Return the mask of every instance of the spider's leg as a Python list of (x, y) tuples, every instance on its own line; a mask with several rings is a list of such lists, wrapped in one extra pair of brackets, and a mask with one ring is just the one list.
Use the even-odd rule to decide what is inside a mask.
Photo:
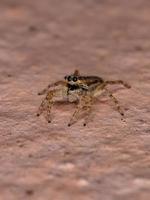
[(124, 113), (119, 104), (118, 99), (117, 101), (116, 97), (114, 97), (112, 93), (107, 89), (105, 87), (105, 90), (108, 94), (110, 98), (111, 98), (115, 105), (117, 110), (120, 114), (123, 118), (124, 117)]
[(38, 116), (40, 116), (44, 111), (45, 113), (45, 117), (46, 119), (50, 124), (51, 120), (51, 115), (50, 117), (52, 105), (54, 104), (54, 101), (52, 101), (55, 91), (56, 90), (51, 90), (53, 91), (49, 91), (46, 97), (42, 102), (38, 110), (37, 115)]
[(70, 126), (76, 122), (77, 122), (77, 121), (80, 117), (83, 112), (85, 113), (83, 114), (86, 114), (84, 125), (85, 126), (89, 119), (89, 117), (88, 117), (91, 111), (92, 101), (92, 96), (87, 95), (83, 95), (83, 97), (82, 95), (79, 101), (79, 104), (78, 104), (76, 109), (72, 116), (68, 125), (69, 126)]
[(84, 124), (82, 125), (86, 126), (89, 121), (91, 120), (90, 115), (91, 117), (92, 107), (92, 98), (88, 100), (90, 101), (88, 103), (87, 101), (85, 108), (84, 108), (86, 112), (86, 115), (84, 119)]
[(131, 86), (127, 83), (121, 80), (116, 80), (114, 81), (107, 81), (103, 82), (106, 84), (104, 85), (112, 84), (110, 85), (115, 84), (121, 84), (125, 87), (127, 88), (131, 88)]
[(114, 103), (116, 107), (117, 110), (122, 117), (124, 117), (124, 113), (119, 104), (118, 99), (117, 101), (116, 97), (114, 97), (112, 93), (106, 88), (106, 84), (107, 85), (105, 81), (104, 83), (100, 84), (95, 87), (94, 94), (92, 94), (96, 97), (100, 95), (102, 93), (104, 92), (102, 91), (106, 91), (109, 96)]
[(62, 101), (66, 101), (68, 96), (67, 95), (67, 88), (66, 86), (62, 86), (62, 87), (48, 91), (46, 96), (42, 102), (38, 110), (37, 115), (38, 116), (40, 116), (43, 112), (44, 114), (46, 119), (50, 124), (51, 120), (51, 110), (54, 103), (60, 100)]
[(46, 99), (45, 99), (43, 100), (42, 101), (42, 102), (39, 107), (38, 109), (37, 116), (39, 116), (46, 110), (47, 106), (46, 107), (47, 103)]
[(47, 93), (45, 92), (49, 92), (47, 91), (51, 88), (53, 88), (57, 86), (65, 86), (66, 84), (66, 82), (64, 81), (58, 81), (56, 82), (48, 85), (48, 86), (38, 93), (38, 95), (42, 95)]

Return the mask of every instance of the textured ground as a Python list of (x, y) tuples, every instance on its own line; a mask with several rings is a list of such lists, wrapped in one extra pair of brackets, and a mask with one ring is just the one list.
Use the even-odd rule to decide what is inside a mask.
[[(43, 200), (126, 200), (150, 200), (150, 195), (150, 68), (150, 0), (144, 0), (129, 1), (123, 0), (31, 0), (16, 0), (0, 0), (0, 7), (0, 200), (24, 200), (28, 199)], [(122, 122), (118, 113), (114, 110), (113, 105), (109, 99), (103, 96), (94, 106), (93, 111), (94, 115), (93, 120), (86, 128), (82, 126), (82, 120), (68, 129), (67, 124), (75, 108), (75, 105), (58, 105), (53, 109), (54, 119), (52, 124), (47, 124), (43, 117), (37, 119), (36, 112), (42, 98), (36, 93), (49, 83), (60, 79), (72, 72), (76, 67), (85, 75), (99, 75), (109, 80), (114, 79), (122, 79), (133, 85), (131, 90), (116, 86), (110, 87), (124, 108), (126, 115), (126, 122)]]

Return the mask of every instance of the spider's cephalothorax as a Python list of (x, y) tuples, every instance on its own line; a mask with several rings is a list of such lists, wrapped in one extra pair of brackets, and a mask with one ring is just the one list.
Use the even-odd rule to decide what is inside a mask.
[(94, 98), (98, 96), (104, 91), (106, 91), (111, 99), (112, 99), (116, 106), (116, 108), (121, 115), (121, 116), (125, 116), (120, 106), (119, 105), (118, 101), (113, 95), (106, 87), (107, 85), (112, 84), (121, 84), (125, 86), (126, 88), (130, 88), (130, 85), (121, 80), (111, 81), (105, 81), (101, 78), (97, 76), (81, 76), (78, 71), (79, 70), (75, 70), (74, 74), (67, 76), (64, 77), (64, 81), (59, 81), (52, 84), (48, 85), (48, 87), (43, 90), (39, 93), (39, 95), (46, 94), (46, 96), (42, 102), (40, 106), (38, 111), (37, 116), (41, 115), (43, 112), (46, 114), (45, 116), (48, 122), (51, 122), (51, 108), (52, 106), (58, 99), (72, 102), (74, 101), (78, 101), (78, 105), (68, 125), (69, 126), (76, 122), (80, 116), (82, 112), (86, 113), (84, 125), (86, 125), (90, 118), (89, 118), (91, 111), (92, 105)]
[(95, 76), (80, 76), (77, 70), (76, 72), (75, 70), (74, 74), (67, 76), (64, 77), (65, 81), (66, 79), (68, 89), (69, 91), (73, 91), (80, 90), (85, 91), (83, 90), (89, 91), (93, 89), (97, 84), (102, 84), (104, 82), (102, 78)]
[(71, 75), (69, 76), (65, 76), (64, 78), (66, 81), (68, 89), (68, 93), (70, 91), (73, 91), (81, 89), (79, 82), (79, 77), (75, 75)]

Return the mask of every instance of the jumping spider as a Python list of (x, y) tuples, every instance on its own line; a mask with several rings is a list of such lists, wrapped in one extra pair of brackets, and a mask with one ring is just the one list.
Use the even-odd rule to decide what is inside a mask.
[(100, 95), (103, 91), (107, 92), (110, 98), (111, 98), (115, 105), (117, 110), (120, 114), (122, 116), (124, 116), (124, 113), (119, 105), (118, 101), (113, 95), (106, 87), (107, 85), (118, 84), (122, 84), (125, 88), (130, 88), (131, 86), (121, 80), (110, 81), (106, 81), (101, 78), (102, 77), (94, 76), (82, 76), (80, 75), (78, 70), (74, 70), (76, 71), (71, 75), (67, 76), (64, 77), (64, 80), (53, 83), (48, 85), (45, 89), (38, 93), (38, 95), (41, 95), (46, 94), (46, 96), (42, 102), (40, 106), (38, 111), (37, 116), (40, 116), (43, 112), (45, 115), (46, 120), (50, 123), (51, 121), (51, 109), (54, 103), (60, 100), (64, 101), (73, 102), (78, 102), (77, 108), (76, 109), (72, 116), (68, 125), (69, 126), (70, 126), (76, 122), (79, 118), (82, 112), (84, 111), (85, 116), (83, 125), (86, 126), (90, 118), (89, 117), (91, 112), (92, 106), (94, 99)]

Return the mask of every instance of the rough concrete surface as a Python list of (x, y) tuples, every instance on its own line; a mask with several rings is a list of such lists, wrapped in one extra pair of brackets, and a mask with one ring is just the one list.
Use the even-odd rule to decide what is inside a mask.
[[(150, 195), (150, 0), (135, 0), (131, 1), (123, 0), (0, 0), (0, 7), (0, 200), (25, 200), (29, 199), (42, 200), (150, 200)], [(108, 80), (123, 79), (132, 85), (132, 89), (125, 89), (120, 86), (110, 86), (109, 88), (118, 99), (125, 111), (126, 121), (122, 122), (111, 101), (107, 96), (103, 96), (93, 107), (93, 120), (84, 128), (82, 120), (71, 127), (66, 126), (75, 108), (76, 104), (60, 104), (54, 107), (53, 112), (54, 118), (52, 123), (48, 124), (43, 117), (37, 118), (36, 112), (43, 97), (37, 95), (38, 92), (51, 82), (61, 79), (67, 74), (72, 73), (76, 67), (84, 75), (98, 75)]]

